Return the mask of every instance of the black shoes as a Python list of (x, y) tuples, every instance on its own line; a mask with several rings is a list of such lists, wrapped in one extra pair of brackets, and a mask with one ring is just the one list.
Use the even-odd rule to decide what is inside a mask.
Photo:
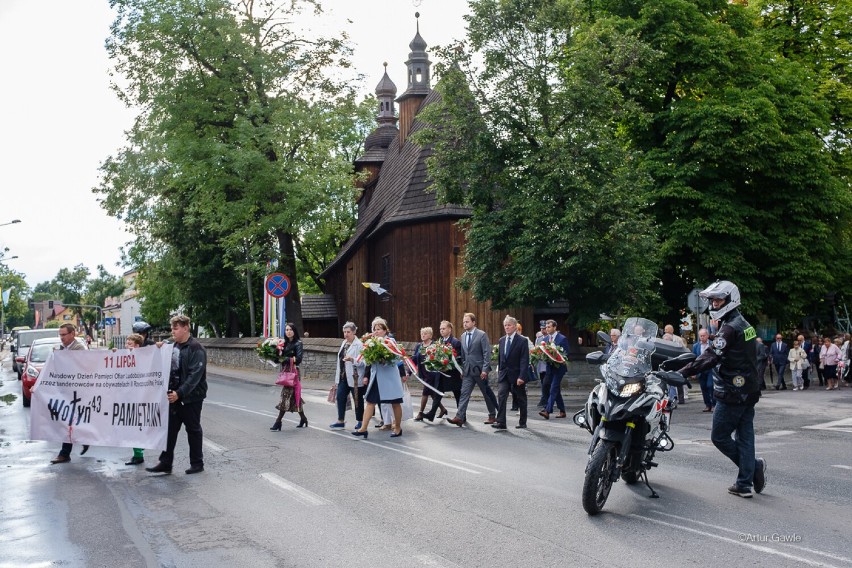
[(281, 431), (282, 426), (282, 422), (280, 421), (276, 421), (270, 429), (272, 431)]
[(86, 454), (89, 449), (90, 446), (88, 445), (83, 445), (83, 447), (80, 453), (80, 455), (82, 455)]
[(202, 465), (198, 466), (192, 466), (189, 468), (185, 470), (185, 474), (189, 474), (187, 475), (199, 473), (204, 471), (204, 467), (205, 466)]
[(527, 427), (527, 425), (525, 424), (519, 424), (514, 427), (517, 429), (526, 429)]
[(402, 436), (402, 430), (401, 430), (397, 433), (395, 432), (390, 434), (389, 438), (394, 438)]
[(161, 462), (159, 462), (156, 466), (152, 467), (145, 468), (147, 472), (153, 473), (157, 473), (172, 474), (172, 465), (166, 465)]
[(51, 464), (57, 464), (70, 462), (71, 460), (69, 456), (61, 455), (59, 455), (50, 461)]
[(367, 431), (362, 431), (364, 432), (358, 431), (357, 430), (350, 433), (354, 436), (361, 437), (363, 437), (365, 440), (369, 438), (368, 437), (369, 432)]
[(305, 416), (301, 416), (300, 422), (297, 426), (298, 428), (307, 427), (308, 427), (308, 421), (306, 417)]
[(506, 430), (507, 428), (506, 424), (497, 422), (491, 424), (491, 427), (498, 430)]
[(765, 473), (767, 468), (765, 459), (757, 457), (755, 471), (753, 479), (754, 489), (756, 493), (761, 494), (765, 486), (766, 482)]
[(134, 456), (127, 462), (124, 464), (129, 466), (132, 465), (138, 465), (144, 463), (144, 458), (142, 457), (138, 457)]
[(735, 484), (728, 488), (728, 492), (733, 495), (735, 495), (744, 498), (752, 498), (753, 496), (752, 490), (749, 488), (741, 488)]

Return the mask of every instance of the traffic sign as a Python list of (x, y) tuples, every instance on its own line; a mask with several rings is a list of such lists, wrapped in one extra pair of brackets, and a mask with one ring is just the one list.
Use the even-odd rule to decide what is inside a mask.
[(266, 283), (266, 290), (269, 295), (276, 298), (286, 297), (292, 287), (289, 279), (285, 274), (279, 273), (272, 273), (268, 275)]
[(695, 288), (689, 293), (687, 301), (689, 309), (694, 312), (701, 313), (705, 311), (709, 305), (709, 301), (706, 299), (699, 296), (701, 289)]
[(104, 321), (104, 325), (116, 325), (117, 321), (118, 320), (114, 317), (105, 317), (103, 321)]

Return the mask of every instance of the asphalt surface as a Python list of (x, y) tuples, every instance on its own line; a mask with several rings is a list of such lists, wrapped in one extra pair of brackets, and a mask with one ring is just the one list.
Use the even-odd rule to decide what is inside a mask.
[[(659, 455), (649, 479), (661, 498), (650, 500), (646, 486), (616, 483), (601, 516), (588, 517), (579, 504), (589, 435), (566, 419), (542, 420), (531, 406), (529, 429), (515, 430), (516, 416), (510, 413), (509, 430), (498, 432), (481, 423), (487, 415), (482, 401), (473, 401), (465, 429), (437, 420), (433, 424), (406, 422), (400, 439), (372, 427), (368, 441), (328, 427), (337, 412), (325, 401), (328, 384), (308, 383), (305, 394), (309, 428), (297, 429), (298, 416), (286, 415), (283, 432), (269, 432), (279, 392), (272, 374), (209, 368), (210, 387), (203, 414), (206, 472), (184, 476), (188, 461), (184, 433), (179, 437), (173, 476), (156, 476), (123, 464), (131, 455), (130, 449), (97, 447), (81, 457), (77, 447), (69, 464), (49, 465), (59, 444), (29, 440), (29, 411), (20, 405), (20, 386), (5, 361), (0, 374), (0, 481), (5, 493), (0, 505), (0, 567), (11, 566), (472, 566), (495, 567), (508, 566), (852, 566), (847, 527), (852, 526), (852, 417), (852, 389), (770, 392), (759, 402), (756, 423), (758, 453), (769, 461), (766, 492), (748, 500), (726, 494), (736, 470), (708, 441), (711, 420), (696, 395), (674, 413), (673, 424), (674, 451)], [(584, 403), (586, 391), (565, 391), (569, 415)], [(145, 465), (155, 464), (156, 452), (148, 451)], [(350, 411), (347, 426), (355, 425)]]

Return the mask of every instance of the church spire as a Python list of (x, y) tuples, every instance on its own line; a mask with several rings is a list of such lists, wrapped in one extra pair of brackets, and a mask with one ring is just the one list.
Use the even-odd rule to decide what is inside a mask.
[(430, 63), (426, 51), (427, 45), (425, 41), (419, 33), (419, 11), (415, 15), (417, 20), (416, 25), (416, 33), (409, 45), (410, 51), (408, 60), (406, 64), (408, 72), (408, 82), (407, 89), (402, 96), (417, 94), (427, 95), (430, 90)]

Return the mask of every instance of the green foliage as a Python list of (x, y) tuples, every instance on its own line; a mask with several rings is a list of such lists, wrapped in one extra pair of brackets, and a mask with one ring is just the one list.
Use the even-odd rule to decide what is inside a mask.
[[(437, 87), (443, 99), (426, 110), (424, 118), (434, 126), (417, 139), (435, 147), (428, 165), (441, 200), (471, 205), (474, 214), (466, 228), (465, 278), (460, 284), (471, 288), (478, 300), (490, 299), (495, 307), (522, 305), (544, 306), (550, 301), (567, 299), (572, 307), (572, 320), (581, 323), (594, 321), (601, 310), (616, 310), (624, 304), (645, 313), (659, 311), (655, 281), (657, 251), (654, 228), (647, 213), (650, 178), (637, 167), (638, 157), (618, 124), (627, 120), (642, 122), (645, 116), (620, 91), (629, 91), (645, 80), (642, 66), (658, 57), (651, 49), (606, 21), (590, 22), (572, 3), (559, 1), (483, 0), (471, 3), (467, 43), (442, 50), (441, 55), (449, 62)], [(485, 61), (481, 70), (475, 67), (477, 57)]]
[(27, 301), (31, 294), (31, 291), (22, 274), (16, 272), (10, 269), (4, 264), (0, 263), (0, 290), (5, 291), (10, 289), (8, 304), (3, 307), (3, 314), (6, 330), (22, 325), (28, 325), (32, 326), (33, 322), (32, 316), (28, 308)]
[(724, 2), (685, 2), (678, 0), (651, 0), (634, 16), (620, 22), (662, 55), (648, 69), (649, 83), (631, 96), (653, 117), (648, 123), (629, 122), (631, 135), (643, 151), (642, 169), (654, 179), (652, 198), (664, 254), (663, 295), (673, 315), (684, 303), (689, 290), (723, 277), (739, 284), (747, 313), (769, 313), (785, 322), (798, 320), (822, 294), (848, 280), (848, 238), (837, 231), (848, 227), (850, 204), (849, 186), (838, 177), (825, 142), (831, 131), (825, 106), (807, 68), (768, 50), (755, 28), (753, 16), (740, 5)]
[[(313, 277), (328, 254), (329, 240), (351, 227), (352, 165), (347, 152), (358, 129), (359, 111), (350, 86), (330, 80), (325, 70), (331, 65), (346, 65), (346, 35), (333, 38), (310, 38), (294, 26), (290, 17), (313, 2), (245, 1), (238, 5), (222, 0), (189, 1), (111, 0), (118, 15), (106, 46), (118, 72), (127, 78), (127, 85), (115, 88), (124, 101), (143, 110), (128, 137), (128, 145), (102, 165), (103, 179), (96, 192), (103, 196), (105, 209), (127, 221), (138, 238), (129, 255), (137, 260), (144, 255), (145, 271), (176, 282), (160, 281), (173, 301), (187, 294), (176, 292), (187, 285), (206, 284), (215, 294), (190, 293), (194, 310), (236, 333), (249, 301), (237, 301), (236, 286), (251, 280), (259, 293), (263, 267), (270, 257), (278, 260), (279, 270), (290, 275), (294, 286), (287, 300), (287, 314), (300, 324), (299, 289), (303, 270)], [(167, 267), (154, 269), (149, 264), (167, 260)], [(156, 227), (165, 222), (169, 229), (161, 232)], [(178, 230), (181, 226), (193, 228), (192, 233)], [(205, 251), (186, 250), (201, 245)]]

